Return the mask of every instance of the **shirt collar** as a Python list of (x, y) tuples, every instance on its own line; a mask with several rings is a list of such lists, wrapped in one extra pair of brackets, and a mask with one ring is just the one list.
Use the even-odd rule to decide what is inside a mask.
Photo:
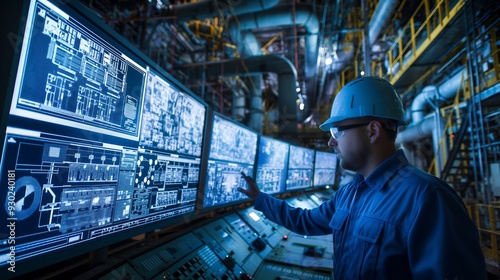
[[(381, 190), (392, 177), (401, 169), (409, 164), (403, 150), (400, 149), (388, 158), (381, 164), (365, 179), (365, 183), (371, 188), (375, 190)], [(354, 185), (357, 185), (363, 181), (363, 176), (357, 174), (353, 181)]]

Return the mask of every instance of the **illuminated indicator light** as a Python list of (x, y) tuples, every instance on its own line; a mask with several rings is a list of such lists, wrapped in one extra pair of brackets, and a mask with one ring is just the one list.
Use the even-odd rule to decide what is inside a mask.
[(254, 212), (250, 212), (249, 215), (254, 221), (256, 221), (260, 220), (260, 217)]

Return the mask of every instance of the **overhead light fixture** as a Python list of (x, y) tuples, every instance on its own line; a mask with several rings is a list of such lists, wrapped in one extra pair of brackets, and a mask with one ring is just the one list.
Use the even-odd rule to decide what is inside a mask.
[(331, 57), (327, 57), (325, 60), (325, 65), (327, 65), (327, 66), (332, 64), (332, 62), (333, 62)]

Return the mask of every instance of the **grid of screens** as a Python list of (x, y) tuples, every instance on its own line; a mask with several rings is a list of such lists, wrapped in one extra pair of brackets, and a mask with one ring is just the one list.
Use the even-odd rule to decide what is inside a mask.
[[(9, 188), (0, 193), (0, 199), (4, 206), (1, 216), (15, 224), (15, 240), (8, 241), (12, 231), (6, 226), (0, 230), (1, 243), (15, 245), (15, 262), (79, 245), (84, 245), (96, 240), (100, 246), (118, 241), (115, 237), (127, 238), (134, 232), (152, 230), (160, 220), (163, 226), (187, 213), (194, 213), (199, 182), (204, 130), (207, 106), (176, 86), (176, 82), (150, 69), (151, 65), (131, 48), (121, 42), (103, 27), (90, 22), (65, 3), (38, 0), (30, 3), (17, 73), (3, 146), (1, 168), (1, 185)], [(0, 267), (8, 265), (13, 256), (11, 246), (0, 246)]]
[(217, 114), (214, 114), (207, 168), (206, 181), (204, 192), (203, 205), (204, 208), (224, 205), (247, 199), (245, 195), (241, 193), (236, 189), (240, 187), (246, 188), (246, 183), (241, 177), (241, 171), (248, 175), (253, 174), (254, 163), (256, 157), (258, 136), (256, 132), (252, 131), (225, 118)]
[(289, 159), (286, 186), (287, 191), (291, 190), (304, 189), (312, 187), (312, 181), (314, 162), (314, 150), (294, 145), (290, 145)]
[(314, 184), (313, 182), (314, 187), (329, 186), (333, 186), (335, 182), (336, 177), (337, 159), (337, 155), (333, 153), (319, 151), (315, 152), (314, 177)]
[[(213, 114), (209, 148), (204, 138), (208, 106), (185, 90), (176, 81), (159, 71), (149, 60), (121, 40), (103, 24), (97, 23), (80, 13), (81, 4), (71, 1), (35, 0), (30, 2), (17, 70), (13, 87), (8, 94), (12, 97), (3, 142), (0, 175), (0, 183), (7, 189), (0, 193), (0, 201), (4, 206), (0, 216), (15, 226), (15, 241), (11, 238), (12, 228), (0, 228), (0, 243), (15, 245), (15, 261), (20, 262), (32, 259), (57, 262), (46, 255), (79, 246), (77, 252), (83, 253), (149, 230), (181, 221), (184, 214), (194, 214), (201, 183), (205, 183), (202, 204), (203, 209), (222, 207), (249, 199), (236, 189), (247, 186), (240, 174), (255, 175), (261, 190), (271, 194), (312, 187), (314, 151), (261, 135), (259, 150), (257, 133), (219, 114)], [(318, 165), (317, 184), (331, 184), (331, 165)], [(7, 266), (12, 258), (12, 247), (2, 246), (0, 250), (0, 267)], [(318, 153), (318, 161), (337, 163), (329, 155)], [(203, 151), (209, 152), (204, 159)]]
[(287, 175), (287, 169), (289, 153), (289, 144), (266, 136), (261, 136), (259, 143), (258, 158), (256, 172), (256, 181), (261, 191), (271, 194), (280, 193), (285, 191), (285, 186)]

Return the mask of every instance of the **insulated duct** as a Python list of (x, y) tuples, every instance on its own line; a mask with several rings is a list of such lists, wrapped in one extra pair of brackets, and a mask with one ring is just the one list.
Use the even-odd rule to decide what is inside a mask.
[(278, 55), (263, 55), (261, 56), (255, 56), (239, 60), (236, 59), (203, 63), (190, 64), (182, 66), (186, 71), (189, 77), (200, 80), (204, 74), (215, 76), (222, 75), (227, 76), (236, 75), (243, 76), (273, 72), (278, 75), (278, 103), (280, 126), (280, 132), (287, 134), (297, 134), (296, 103), (296, 95), (295, 86), (297, 78), (297, 74), (293, 65), (288, 59)]
[(436, 165), (437, 175), (438, 177), (441, 170), (442, 170), (446, 161), (448, 149), (446, 148), (441, 148), (440, 144), (440, 140), (444, 130), (445, 124), (445, 120), (436, 113), (431, 113), (422, 121), (398, 133), (395, 143), (398, 145), (404, 143), (412, 142), (426, 137), (430, 135), (432, 136), (433, 150), (435, 156), (437, 160)]
[(394, 10), (400, 2), (397, 0), (388, 0), (386, 1), (379, 1), (379, 3), (375, 10), (369, 23), (368, 30), (368, 35), (370, 46), (375, 42), (384, 27), (391, 19)]
[[(244, 39), (248, 33), (245, 31), (262, 28), (268, 28), (288, 26), (295, 24), (304, 26), (308, 35), (305, 38), (305, 70), (306, 96), (309, 96), (309, 100), (313, 99), (315, 88), (315, 79), (317, 66), (318, 54), (319, 22), (315, 14), (310, 8), (299, 6), (295, 14), (295, 19), (290, 11), (290, 7), (285, 6), (268, 10), (261, 13), (245, 14), (236, 18), (231, 18), (228, 22), (229, 33), (233, 42), (238, 45), (238, 49), (242, 52), (246, 48), (252, 47), (249, 41)], [(309, 104), (305, 104), (306, 111), (301, 113), (298, 117), (299, 121), (304, 119), (310, 114), (310, 108)]]
[(462, 79), (465, 74), (465, 70), (459, 71), (453, 76), (439, 86), (431, 85), (424, 88), (414, 99), (411, 106), (412, 123), (419, 123), (423, 118), (425, 110), (427, 104), (434, 104), (434, 106), (437, 106), (437, 102), (449, 99), (449, 98), (454, 97), (458, 90), (462, 85)]
[(231, 19), (228, 21), (229, 33), (233, 42), (239, 45), (242, 41), (242, 32), (254, 29), (290, 26), (294, 24), (299, 25), (303, 25), (309, 35), (305, 39), (306, 61), (305, 72), (306, 78), (311, 78), (315, 76), (318, 56), (318, 44), (319, 22), (313, 11), (309, 8), (301, 6), (297, 7), (296, 15), (294, 19), (289, 7), (284, 6), (267, 10), (261, 13), (245, 14), (237, 18), (237, 20)]
[[(370, 47), (376, 41), (384, 26), (390, 21), (394, 11), (399, 3), (399, 0), (388, 0), (386, 1), (380, 1), (373, 14), (368, 27), (368, 34), (370, 42)], [(339, 71), (345, 68), (345, 64), (353, 59), (354, 55), (354, 46), (347, 52), (338, 54), (338, 60), (333, 62), (332, 67), (332, 71)]]
[[(262, 73), (257, 73), (259, 74), (250, 75), (247, 79), (250, 85), (249, 88), (250, 101), (249, 108), (248, 126), (252, 128), (258, 132), (262, 132), (264, 120), (263, 110), (262, 105)], [(243, 37), (243, 46), (240, 52), (243, 58), (262, 55), (261, 46), (254, 34), (248, 31)], [(241, 97), (245, 99), (245, 96)]]
[[(204, 1), (193, 2), (185, 4), (175, 5), (171, 5), (167, 7), (167, 14), (171, 16), (175, 16), (178, 23), (184, 23), (191, 20), (197, 20), (216, 17), (223, 15), (238, 15), (259, 12), (270, 9), (278, 4), (280, 0), (262, 0), (258, 1), (248, 0), (233, 1), (229, 0), (225, 1), (220, 1), (202, 0)], [(248, 78), (252, 80), (254, 87), (249, 89), (251, 98), (250, 103), (250, 113), (248, 125), (257, 131), (262, 131), (263, 121), (261, 88), (262, 76), (258, 74)], [(261, 55), (261, 47), (254, 35), (249, 33), (244, 35), (246, 46), (243, 51), (239, 50), (243, 57), (257, 55)], [(235, 95), (233, 98), (233, 115), (244, 116), (245, 106), (245, 95)]]
[[(460, 70), (453, 76), (439, 86), (434, 86), (434, 85), (425, 87), (420, 94), (416, 96), (411, 106), (412, 122), (409, 127), (399, 133), (396, 140), (397, 144), (416, 141), (425, 137), (432, 135), (434, 151), (437, 161), (437, 172), (440, 173), (446, 161), (448, 149), (445, 146), (442, 151), (440, 148), (439, 143), (444, 131), (445, 123), (441, 117), (439, 121), (435, 121), (435, 116), (439, 113), (437, 101), (442, 101), (453, 97), (462, 85), (462, 78), (465, 74), (465, 70)], [(425, 108), (428, 103), (434, 107), (435, 112), (424, 118)]]
[[(237, 15), (258, 12), (269, 9), (277, 5), (281, 1), (277, 0), (262, 0), (258, 1), (248, 0), (233, 1), (229, 0), (224, 1), (220, 0), (216, 1), (208, 0), (203, 0), (196, 2), (191, 2), (186, 4), (170, 5), (166, 7), (166, 15), (169, 16), (176, 17), (178, 23), (183, 23), (187, 21), (218, 17), (220, 11), (224, 17), (224, 15)], [(213, 5), (217, 3), (217, 8)]]
[[(262, 74), (259, 73), (247, 76), (244, 82), (250, 86), (245, 86), (250, 97), (249, 108), (249, 113), (247, 123), (247, 125), (258, 132), (262, 132), (264, 119), (262, 105), (262, 91), (261, 87), (262, 81)], [(233, 98), (232, 107), (232, 114), (235, 119), (240, 122), (243, 122), (246, 116), (246, 94), (239, 94), (235, 91), (232, 97)], [(241, 52), (242, 57), (250, 57), (256, 55), (262, 55), (260, 45), (253, 33), (247, 33), (244, 37), (245, 47)]]
[[(394, 11), (399, 4), (399, 0), (389, 0), (385, 1), (380, 1), (373, 14), (368, 27), (368, 34), (370, 43), (370, 47), (375, 42), (382, 31), (383, 27), (387, 25), (389, 21), (390, 21)], [(351, 45), (346, 52), (340, 52), (336, 53), (336, 57), (330, 67), (331, 72), (335, 73), (344, 69), (348, 63), (352, 62), (355, 52), (355, 47)], [(333, 91), (326, 91), (325, 94), (325, 100), (328, 100)], [(327, 86), (327, 88), (331, 88), (331, 86)]]

